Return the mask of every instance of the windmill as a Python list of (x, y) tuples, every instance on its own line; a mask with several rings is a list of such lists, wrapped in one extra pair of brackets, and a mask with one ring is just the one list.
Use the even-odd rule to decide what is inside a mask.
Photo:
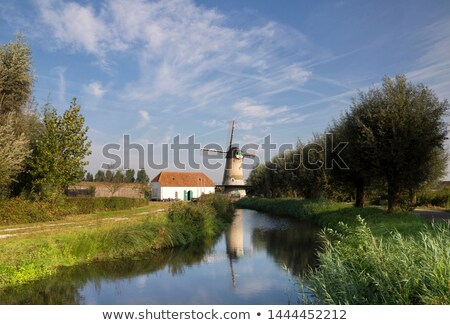
[(235, 196), (242, 197), (246, 195), (246, 188), (243, 176), (243, 171), (242, 166), (244, 158), (255, 157), (255, 155), (247, 153), (241, 150), (237, 146), (233, 146), (233, 139), (235, 123), (234, 120), (232, 122), (231, 133), (228, 147), (226, 151), (214, 149), (206, 148), (201, 148), (201, 150), (222, 153), (226, 154), (226, 160), (224, 174), (222, 184), (225, 193), (231, 196)]

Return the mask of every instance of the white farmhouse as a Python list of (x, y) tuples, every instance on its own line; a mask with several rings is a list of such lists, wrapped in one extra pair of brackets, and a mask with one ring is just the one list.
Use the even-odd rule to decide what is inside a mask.
[(187, 201), (198, 198), (203, 194), (215, 193), (215, 185), (211, 179), (202, 172), (161, 172), (151, 181), (152, 193), (152, 200), (180, 200)]

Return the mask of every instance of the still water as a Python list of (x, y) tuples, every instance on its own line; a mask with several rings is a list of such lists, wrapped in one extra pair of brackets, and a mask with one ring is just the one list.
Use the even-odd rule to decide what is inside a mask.
[(20, 287), (9, 289), (0, 296), (0, 303), (5, 304), (131, 304), (135, 305), (164, 304), (287, 304), (301, 303), (300, 289), (298, 276), (310, 266), (314, 265), (317, 246), (317, 228), (311, 224), (295, 220), (276, 217), (250, 210), (237, 209), (233, 223), (230, 228), (213, 241), (189, 247), (167, 250), (137, 259), (120, 260), (92, 264), (64, 269), (54, 276)]

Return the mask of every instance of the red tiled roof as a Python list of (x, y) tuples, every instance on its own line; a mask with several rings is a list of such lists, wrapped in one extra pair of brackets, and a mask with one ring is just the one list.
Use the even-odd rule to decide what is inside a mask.
[(161, 186), (178, 187), (184, 186), (201, 187), (214, 187), (215, 185), (213, 181), (207, 176), (201, 172), (161, 172), (154, 178), (153, 178), (152, 182), (159, 182)]

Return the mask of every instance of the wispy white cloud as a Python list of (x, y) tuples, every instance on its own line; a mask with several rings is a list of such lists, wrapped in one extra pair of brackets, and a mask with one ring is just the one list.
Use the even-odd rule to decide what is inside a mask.
[(58, 87), (59, 99), (60, 103), (64, 103), (65, 102), (66, 92), (66, 85), (65, 74), (66, 68), (64, 67), (58, 66), (53, 69), (57, 75), (58, 79)]
[(137, 128), (142, 128), (146, 126), (150, 120), (150, 115), (147, 111), (143, 110), (139, 110), (138, 112), (140, 120), (139, 121)]
[(208, 127), (212, 128), (223, 127), (227, 124), (226, 123), (222, 121), (218, 121), (214, 119), (211, 120), (203, 121), (202, 120), (202, 125)]
[(414, 35), (418, 48), (422, 53), (417, 60), (417, 68), (407, 73), (408, 79), (417, 82), (424, 82), (436, 91), (439, 96), (445, 98), (450, 99), (450, 89), (442, 86), (450, 79), (450, 22), (447, 18), (435, 22), (427, 26)]
[(292, 111), (286, 106), (278, 107), (272, 107), (269, 105), (259, 103), (249, 98), (244, 98), (234, 103), (233, 108), (237, 113), (237, 124), (241, 130), (249, 130), (256, 127), (259, 128), (263, 126), (272, 126), (284, 124), (296, 123), (303, 122), (308, 115), (302, 115)]
[(64, 1), (56, 0), (40, 0), (38, 3), (42, 21), (50, 27), (56, 39), (60, 44), (69, 45), (78, 50), (83, 50), (96, 55), (102, 55), (104, 51), (111, 39), (111, 33), (107, 25), (98, 13), (95, 12), (94, 8), (90, 5), (85, 6), (72, 2), (65, 3)]
[(420, 42), (424, 50), (423, 54), (418, 61), (424, 65), (429, 65), (440, 64), (443, 62), (449, 62), (450, 58), (448, 54), (450, 47), (450, 21), (447, 19), (443, 19), (435, 22), (427, 26), (419, 32), (417, 36)]
[(242, 130), (250, 130), (254, 128), (255, 126), (256, 125), (252, 122), (247, 121), (243, 120), (238, 120), (236, 123), (236, 127)]
[(139, 110), (139, 113), (140, 117), (145, 121), (147, 121), (151, 118), (150, 117), (148, 112), (143, 110)]
[(98, 81), (94, 81), (86, 85), (83, 86), (85, 92), (95, 97), (96, 98), (102, 98), (104, 95), (106, 91), (102, 85), (102, 83)]
[(127, 99), (138, 101), (155, 101), (164, 96), (172, 96), (183, 100), (184, 105), (183, 110), (201, 109), (210, 104), (225, 99), (232, 101), (245, 96), (288, 90), (301, 89), (311, 79), (312, 71), (302, 63), (311, 51), (315, 51), (305, 36), (298, 31), (274, 22), (269, 22), (245, 28), (231, 27), (226, 16), (215, 10), (200, 6), (189, 0), (148, 1), (144, 0), (113, 0), (101, 2), (98, 6), (55, 0), (39, 0), (38, 7), (42, 21), (51, 31), (60, 46), (67, 46), (75, 50), (93, 55), (103, 64), (114, 60), (116, 53), (127, 51), (133, 55), (139, 68), (140, 74), (135, 80), (130, 80), (123, 92), (127, 94)]
[(288, 111), (287, 107), (271, 108), (269, 106), (260, 104), (248, 98), (244, 98), (237, 102), (233, 105), (233, 109), (238, 112), (240, 116), (252, 118), (257, 119), (263, 119), (277, 115)]

